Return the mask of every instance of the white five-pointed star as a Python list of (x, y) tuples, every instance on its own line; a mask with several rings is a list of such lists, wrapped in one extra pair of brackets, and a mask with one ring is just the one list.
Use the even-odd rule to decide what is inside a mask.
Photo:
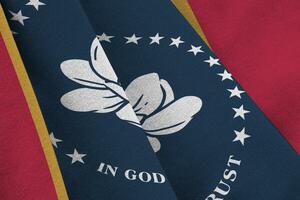
[(234, 130), (234, 131), (236, 135), (235, 140), (234, 138), (233, 142), (240, 141), (243, 146), (244, 146), (245, 142), (245, 139), (250, 138), (248, 137), (252, 137), (251, 136), (245, 133), (245, 128), (244, 128), (240, 131), (238, 131)]
[(102, 35), (97, 35), (98, 40), (101, 41), (112, 42), (109, 40), (115, 36), (111, 36), (104, 34), (106, 33), (102, 33)]
[(250, 113), (250, 111), (244, 109), (243, 105), (242, 105), (238, 108), (233, 108), (233, 109), (235, 112), (235, 114), (233, 118), (240, 117), (243, 119), (245, 119), (245, 114)]
[(125, 37), (123, 38), (127, 39), (126, 44), (131, 43), (133, 43), (138, 44), (138, 40), (139, 40), (143, 37), (138, 37), (134, 34), (130, 37)]
[(172, 41), (170, 45), (168, 46), (170, 46), (174, 45), (178, 48), (181, 43), (183, 43), (185, 42), (181, 40), (181, 37), (177, 37), (179, 38), (171, 38), (171, 42)]
[(39, 6), (43, 5), (47, 5), (45, 3), (41, 2), (38, 0), (29, 0), (29, 2), (25, 5), (29, 5), (34, 6), (34, 7), (37, 11), (39, 8)]
[(225, 79), (233, 80), (231, 76), (232, 76), (231, 73), (228, 73), (227, 70), (223, 70), (225, 71), (222, 73), (218, 73), (218, 75), (222, 77), (222, 81), (227, 80)]
[(164, 38), (165, 37), (159, 36), (159, 34), (158, 32), (155, 36), (149, 37), (151, 40), (150, 44), (149, 42), (150, 45), (154, 43), (159, 44), (160, 44), (160, 40)]
[(199, 53), (204, 52), (201, 50), (202, 46), (194, 47), (196, 46), (191, 45), (191, 49), (189, 50), (188, 51), (188, 52), (192, 52), (195, 56)]
[(9, 20), (17, 21), (23, 25), (24, 25), (24, 20), (29, 19), (29, 17), (25, 16), (22, 15), (22, 11), (20, 10), (16, 13), (15, 13), (11, 11), (8, 11), (12, 14), (12, 18)]
[(72, 158), (71, 164), (72, 164), (78, 161), (79, 162), (84, 164), (84, 162), (82, 158), (86, 156), (86, 154), (79, 154), (77, 150), (75, 148), (73, 154), (65, 154), (68, 156)]
[(236, 85), (234, 89), (227, 89), (231, 94), (230, 93), (230, 98), (236, 96), (240, 98), (241, 98), (241, 94), (245, 92), (246, 91), (239, 90), (237, 86)]
[(55, 138), (54, 134), (55, 133), (51, 132), (50, 137), (51, 142), (53, 145), (54, 146), (57, 148), (58, 148), (57, 144), (58, 142), (62, 142), (62, 140)]
[(204, 62), (209, 63), (210, 67), (212, 67), (214, 65), (222, 65), (218, 62), (219, 60), (220, 59), (216, 59), (210, 56), (208, 60), (204, 60)]

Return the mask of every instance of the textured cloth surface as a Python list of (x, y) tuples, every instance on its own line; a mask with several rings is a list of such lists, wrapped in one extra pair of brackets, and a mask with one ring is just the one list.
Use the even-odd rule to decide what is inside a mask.
[(293, 147), (300, 153), (300, 79), (298, 70), (300, 61), (299, 53), (300, 49), (300, 42), (299, 38), (300, 26), (300, 2), (295, 0), (288, 1), (280, 0), (275, 1), (271, 0), (261, 1), (246, 0), (242, 1), (236, 0), (226, 0), (222, 1), (212, 0), (188, 0), (212, 48), (217, 55), (268, 117), (281, 132)]
[(53, 184), (39, 139), (27, 104), (9, 56), (7, 52), (3, 39), (0, 34), (0, 68), (1, 72), (0, 85), (0, 111), (1, 115), (0, 120), (0, 140), (2, 144), (0, 146), (0, 193), (1, 199), (10, 200), (22, 199), (25, 200), (36, 200), (40, 199), (49, 200), (55, 200), (57, 199)]

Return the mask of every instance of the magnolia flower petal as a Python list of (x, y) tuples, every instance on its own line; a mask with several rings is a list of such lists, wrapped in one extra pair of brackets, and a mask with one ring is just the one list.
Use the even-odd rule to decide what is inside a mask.
[(60, 102), (61, 100), (62, 105), (69, 109), (73, 111), (80, 112), (87, 112), (106, 113), (114, 111), (120, 107), (124, 104), (124, 100), (117, 96), (109, 90), (101, 90), (85, 88), (80, 88), (67, 93), (62, 96)]
[(161, 85), (166, 95), (165, 94), (165, 99), (163, 105), (164, 106), (166, 105), (174, 100), (174, 95), (173, 91), (171, 87), (167, 81), (163, 79), (161, 79), (160, 82)]
[(105, 88), (104, 84), (103, 86), (104, 80), (95, 74), (91, 68), (88, 61), (77, 59), (71, 59), (61, 63), (61, 69), (65, 76), (66, 76), (70, 79), (80, 84), (87, 86), (101, 88)]
[(123, 99), (128, 100), (128, 99), (124, 90), (120, 85), (112, 82), (108, 82), (104, 84), (107, 86), (105, 87), (109, 88), (122, 97)]
[(121, 109), (117, 112), (116, 113), (117, 116), (122, 120), (124, 120), (134, 125), (141, 127), (141, 126), (138, 119), (137, 118), (137, 117), (133, 110), (131, 105), (129, 103), (126, 105)]
[(161, 147), (161, 145), (158, 139), (154, 137), (147, 136), (148, 139), (150, 144), (151, 144), (152, 148), (153, 149), (155, 153), (159, 151)]
[(202, 102), (200, 98), (193, 96), (186, 96), (172, 103), (168, 106), (158, 113), (146, 119), (142, 126), (144, 130), (148, 133), (152, 135), (162, 135), (171, 134), (179, 131), (186, 126), (196, 113), (200, 111), (202, 104)]
[(130, 103), (133, 106), (134, 110), (137, 114), (148, 115), (155, 111), (160, 105), (162, 101), (163, 97), (163, 93), (160, 84), (160, 82), (158, 74), (154, 73), (150, 73), (139, 77), (133, 80), (128, 86), (125, 91)]
[(90, 51), (91, 59), (91, 60), (93, 67), (98, 74), (106, 79), (114, 82), (118, 82), (118, 79), (107, 57), (98, 39), (96, 37), (92, 43)]

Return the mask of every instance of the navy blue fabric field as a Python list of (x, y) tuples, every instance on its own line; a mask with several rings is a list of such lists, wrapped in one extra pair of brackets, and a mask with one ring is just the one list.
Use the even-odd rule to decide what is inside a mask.
[[(18, 33), (15, 38), (24, 61), (45, 118), (49, 132), (62, 141), (54, 146), (70, 199), (75, 200), (97, 199), (162, 200), (174, 199), (185, 200), (195, 200), (199, 199), (214, 200), (228, 199), (233, 200), (268, 200), (297, 199), (299, 195), (300, 161), (298, 156), (272, 125), (192, 28), (168, 0), (139, 1), (135, 0), (120, 1), (116, 0), (45, 1), (45, 7), (37, 13), (24, 9), (31, 18), (22, 25), (13, 21), (11, 25), (12, 30)], [(21, 5), (20, 1), (1, 0), (9, 18), (11, 11), (17, 11)]]
[[(101, 47), (92, 28), (89, 23), (79, 3), (75, 1), (44, 1), (47, 5), (37, 13), (33, 11), (29, 21), (25, 21), (24, 26), (12, 21), (11, 29), (18, 33), (15, 38), (41, 107), (49, 132), (53, 132), (55, 138), (62, 140), (55, 149), (60, 166), (70, 199), (74, 200), (97, 199), (170, 199), (176, 198), (168, 182), (154, 184), (152, 172), (165, 175), (142, 129), (134, 125), (129, 124), (117, 116), (118, 105), (114, 106), (123, 97), (107, 103), (101, 97), (97, 97), (104, 106), (98, 110), (93, 108), (88, 112), (75, 112), (66, 108), (64, 104), (69, 105), (79, 100), (63, 98), (66, 93), (83, 87), (75, 81), (70, 80), (63, 70), (63, 62), (74, 59), (81, 60), (80, 67), (92, 65), (91, 44), (95, 45), (95, 49)], [(152, 177), (151, 182), (145, 184), (137, 177), (134, 181), (134, 172), (129, 169), (134, 170), (138, 173), (147, 170)], [(20, 9), (21, 2), (8, 0), (3, 2), (6, 11), (14, 11)], [(104, 90), (106, 86), (88, 85), (92, 88), (102, 89), (107, 97), (114, 94), (108, 90)], [(83, 100), (91, 104), (92, 98), (88, 97)], [(115, 79), (112, 69), (107, 73)], [(112, 83), (112, 87), (121, 90), (118, 85)], [(157, 175), (158, 182), (163, 182), (161, 176)], [(112, 171), (108, 169), (106, 164), (111, 165)], [(101, 60), (106, 59), (105, 56), (101, 55)], [(126, 177), (125, 171), (129, 171)], [(103, 162), (105, 166), (100, 167)], [(144, 174), (145, 180), (148, 176)], [(23, 12), (27, 13), (24, 7)]]
[[(160, 96), (153, 88), (158, 81), (164, 90), (163, 80), (168, 82), (174, 93), (174, 98), (170, 104), (157, 108), (163, 117), (155, 119), (151, 113), (151, 122), (157, 124), (157, 129), (183, 122), (186, 123), (192, 114), (192, 118), (185, 127), (174, 133), (162, 133), (149, 131), (148, 135), (157, 137), (161, 144), (161, 149), (156, 153), (179, 199), (204, 199), (211, 194), (215, 194), (217, 198), (231, 199), (292, 199), (300, 194), (296, 188), (300, 179), (299, 166), (299, 159), (292, 149), (249, 98), (246, 93), (240, 92), (241, 88), (230, 75), (210, 50), (192, 28), (179, 13), (171, 2), (155, 0), (151, 1), (106, 1), (86, 0), (81, 2), (96, 33), (100, 36), (104, 33), (110, 36), (116, 36), (109, 43), (105, 40), (101, 42), (108, 57), (121, 81), (124, 88), (128, 88), (137, 79), (145, 79), (148, 85), (138, 87), (136, 92), (145, 98), (151, 99), (150, 94)], [(136, 43), (124, 38), (133, 36), (141, 37)], [(196, 98), (201, 99), (202, 105), (200, 109), (197, 104)], [(230, 158), (238, 160), (234, 163), (228, 163)], [(130, 91), (126, 91), (130, 100)], [(134, 105), (136, 97), (132, 97)], [(147, 123), (145, 129), (149, 129)]]

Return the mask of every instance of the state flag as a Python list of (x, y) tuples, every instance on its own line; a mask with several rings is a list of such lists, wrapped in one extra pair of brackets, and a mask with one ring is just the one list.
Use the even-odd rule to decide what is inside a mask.
[(170, 1), (153, 0), (145, 2), (134, 0), (122, 1), (114, 0), (56, 1), (36, 1), (24, 6), (24, 2), (14, 2), (4, 0), (3, 4), (17, 43), (47, 126), (49, 136), (48, 140), (52, 142), (69, 199), (75, 200), (96, 199), (147, 199), (151, 200), (168, 199), (190, 200), (197, 199), (213, 200), (228, 199), (267, 199), (296, 199), (300, 194), (298, 189), (300, 159), (297, 154), (265, 116), (215, 54), (208, 47)]

